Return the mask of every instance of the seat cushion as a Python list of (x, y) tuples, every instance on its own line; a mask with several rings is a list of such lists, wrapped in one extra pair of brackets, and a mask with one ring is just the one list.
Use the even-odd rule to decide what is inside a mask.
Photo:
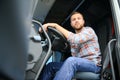
[(75, 76), (72, 78), (76, 79), (89, 80), (100, 80), (100, 74), (92, 73), (94, 72), (76, 72)]

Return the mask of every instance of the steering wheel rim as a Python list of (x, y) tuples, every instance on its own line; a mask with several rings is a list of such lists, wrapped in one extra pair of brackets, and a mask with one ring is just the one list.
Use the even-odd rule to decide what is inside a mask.
[[(48, 32), (53, 36), (54, 36), (55, 39), (53, 40), (52, 44), (52, 46), (53, 44), (52, 49), (55, 50), (57, 46), (58, 48), (58, 45), (62, 47), (59, 48), (63, 50), (60, 50), (60, 51), (65, 52), (66, 50), (70, 49), (70, 46), (67, 40), (63, 34), (59, 31), (56, 29), (52, 27), (48, 27)], [(56, 41), (55, 40), (59, 41), (59, 44), (56, 44)], [(56, 50), (58, 50), (59, 51), (59, 49)], [(60, 43), (61, 43), (61, 44), (60, 45)]]
[(55, 33), (53, 34), (61, 38), (66, 41), (67, 41), (65, 37), (61, 32), (56, 29), (52, 27), (48, 27), (48, 31), (53, 32), (51, 33)]

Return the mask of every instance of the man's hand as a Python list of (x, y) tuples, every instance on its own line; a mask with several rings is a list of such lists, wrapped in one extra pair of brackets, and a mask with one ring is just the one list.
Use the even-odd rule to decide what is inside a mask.
[[(47, 30), (47, 27), (51, 27), (55, 28), (59, 31), (67, 38), (68, 38), (68, 33), (69, 31), (56, 23), (47, 23), (43, 25), (44, 30), (48, 31)], [(39, 28), (39, 31), (42, 32), (42, 30), (43, 29)]]
[[(47, 27), (52, 27), (56, 28), (56, 25), (58, 24), (54, 23), (47, 23), (43, 25), (44, 30), (48, 31), (47, 30)], [(42, 32), (42, 30), (43, 29), (39, 28), (39, 32)]]

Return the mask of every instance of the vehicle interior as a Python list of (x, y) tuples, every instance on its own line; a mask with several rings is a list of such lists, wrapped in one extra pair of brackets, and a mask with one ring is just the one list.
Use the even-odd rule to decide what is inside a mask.
[[(43, 28), (43, 33), (39, 33), (38, 29), (39, 29), (40, 26), (42, 29), (42, 24), (50, 22), (54, 22), (59, 24), (63, 27), (70, 31), (74, 32), (75, 31), (71, 28), (69, 19), (72, 12), (77, 11), (83, 14), (86, 23), (84, 25), (92, 27), (95, 31), (98, 37), (99, 42), (102, 55), (102, 66), (103, 64), (102, 68), (101, 73), (95, 74), (96, 73), (86, 72), (77, 72), (73, 78), (73, 79), (84, 80), (114, 80), (119, 79), (119, 74), (118, 61), (116, 57), (117, 56), (117, 52), (115, 50), (116, 38), (114, 26), (115, 25), (112, 12), (111, 5), (110, 1), (106, 0), (38, 0), (36, 7), (34, 11), (33, 18), (33, 25), (31, 29), (30, 38), (29, 44), (30, 44), (29, 52), (30, 52), (28, 60), (28, 65), (26, 73), (26, 79), (37, 79), (42, 70), (44, 66), (45, 65), (50, 62), (62, 61), (63, 61), (68, 57), (70, 56), (69, 47), (69, 45), (62, 34), (58, 31), (52, 28), (48, 28), (48, 32), (45, 32)], [(61, 52), (62, 57), (60, 59), (60, 56), (56, 54), (56, 50), (57, 51)], [(38, 40), (37, 41), (37, 36), (40, 39)], [(115, 54), (114, 55), (114, 56), (111, 55)], [(113, 57), (108, 57), (111, 56)], [(51, 57), (52, 55), (52, 59)]]
[[(43, 67), (49, 63), (50, 62), (60, 62), (66, 60), (67, 57), (71, 56), (69, 43), (67, 41), (63, 34), (56, 30), (56, 29), (49, 27), (47, 32), (44, 30), (42, 26), (44, 23), (53, 22), (57, 23), (66, 29), (72, 32), (74, 32), (75, 31), (71, 28), (69, 19), (72, 12), (77, 11), (83, 14), (85, 21), (85, 26), (89, 26), (93, 28), (98, 37), (98, 40), (100, 45), (102, 60), (102, 65), (100, 73), (84, 72), (76, 72), (74, 77), (73, 75), (73, 80), (119, 80), (120, 78), (120, 62), (119, 64), (120, 58), (120, 22), (120, 0), (16, 0), (11, 0), (5, 1), (7, 0), (1, 0), (0, 3), (0, 38), (1, 36), (0, 41), (1, 46), (0, 47), (0, 80), (38, 80), (39, 76), (42, 72)], [(42, 33), (38, 32), (40, 27), (43, 31)]]

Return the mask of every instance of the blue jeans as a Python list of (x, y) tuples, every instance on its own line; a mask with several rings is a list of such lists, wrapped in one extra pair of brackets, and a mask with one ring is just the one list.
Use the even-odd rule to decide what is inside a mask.
[[(52, 62), (47, 65), (43, 70), (43, 71), (40, 76), (39, 79), (40, 80), (71, 80), (74, 75), (76, 71), (87, 72), (92, 72), (96, 73), (100, 71), (100, 67), (97, 66), (92, 62), (86, 59), (82, 58), (73, 57), (69, 57), (64, 63), (60, 62)], [(55, 76), (56, 71), (57, 73)]]

